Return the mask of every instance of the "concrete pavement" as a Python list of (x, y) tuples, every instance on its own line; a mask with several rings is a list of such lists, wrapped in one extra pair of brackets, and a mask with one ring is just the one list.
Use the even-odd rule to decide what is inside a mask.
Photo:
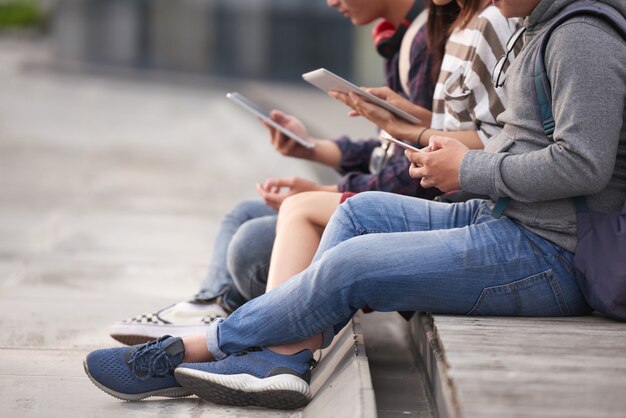
[[(0, 328), (0, 417), (132, 416), (243, 416), (251, 410), (211, 406), (194, 398), (177, 401), (154, 400), (140, 403), (119, 402), (97, 390), (84, 376), (81, 359), (92, 349), (116, 345), (106, 331), (112, 322), (192, 297), (204, 272), (218, 221), (238, 200), (255, 197), (254, 184), (268, 177), (296, 175), (313, 179), (320, 174), (311, 164), (278, 156), (269, 145), (264, 130), (255, 119), (225, 100), (224, 92), (235, 88), (251, 96), (268, 97), (268, 102), (289, 103), (292, 112), (309, 121), (317, 121), (317, 132), (330, 134), (329, 126), (359, 133), (371, 132), (371, 126), (345, 118), (345, 109), (311, 88), (216, 81), (171, 84), (131, 77), (107, 77), (50, 71), (50, 50), (37, 43), (0, 39)], [(261, 417), (292, 416), (293, 412), (253, 411)]]

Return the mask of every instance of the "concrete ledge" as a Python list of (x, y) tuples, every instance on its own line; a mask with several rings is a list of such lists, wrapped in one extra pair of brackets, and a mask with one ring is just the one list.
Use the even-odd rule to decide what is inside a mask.
[(623, 352), (626, 345), (626, 324), (595, 316), (572, 318), (483, 318), (459, 317), (419, 314), (411, 322), (412, 336), (426, 370), (438, 412), (440, 417), (622, 417), (626, 408), (626, 357)]
[(375, 397), (367, 358), (365, 354), (363, 335), (358, 317), (355, 317), (336, 337), (332, 345), (322, 352), (322, 359), (319, 365), (313, 372), (311, 387), (314, 394), (313, 401), (303, 410), (302, 417), (353, 417), (368, 418), (377, 416), (376, 409)]

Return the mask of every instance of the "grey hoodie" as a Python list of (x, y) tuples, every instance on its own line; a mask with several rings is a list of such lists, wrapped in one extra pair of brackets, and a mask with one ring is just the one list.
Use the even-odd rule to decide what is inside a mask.
[(502, 196), (511, 196), (511, 202), (503, 214), (535, 233), (570, 251), (574, 251), (577, 245), (575, 208), (571, 196), (586, 196), (590, 209), (605, 213), (617, 209), (626, 197), (626, 127), (624, 123), (626, 96), (626, 44), (619, 34), (600, 19), (588, 16), (576, 17), (564, 23), (552, 33), (545, 57), (545, 62), (552, 88), (553, 109), (556, 125), (553, 142), (546, 137), (536, 114), (531, 82), (532, 62), (541, 35), (549, 22), (566, 8), (582, 4), (596, 4), (626, 16), (626, 0), (606, 0), (600, 1), (542, 0), (525, 22), (524, 48), (510, 67), (507, 74), (508, 108), (498, 119), (505, 126), (501, 133), (487, 142), (485, 151), (468, 151), (461, 165), (461, 182), (463, 189), (471, 192), (490, 195), (493, 201)]

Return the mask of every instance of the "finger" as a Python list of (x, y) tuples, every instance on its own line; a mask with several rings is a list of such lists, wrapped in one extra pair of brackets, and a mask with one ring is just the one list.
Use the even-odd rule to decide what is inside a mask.
[(334, 90), (330, 90), (328, 94), (332, 97), (345, 103), (348, 99), (346, 94), (345, 93)]
[(431, 136), (429, 140), (429, 148), (432, 152), (436, 150), (441, 149), (447, 144), (447, 139), (449, 138), (437, 136)]
[(258, 183), (256, 185), (256, 189), (259, 195), (265, 199), (265, 198), (267, 194), (266, 190), (264, 189), (262, 184)]
[(396, 117), (385, 109), (377, 105), (366, 100), (355, 94), (353, 97), (351, 92), (351, 98), (354, 103), (354, 109), (367, 118), (377, 123), (377, 122), (382, 123), (389, 120)]
[(275, 178), (271, 181), (272, 186), (278, 187), (279, 189), (283, 187), (287, 187), (291, 188), (292, 187), (294, 182), (294, 178)]
[(357, 112), (353, 110), (348, 113), (348, 116), (353, 117), (360, 117), (361, 115)]
[(372, 113), (371, 112), (376, 106), (362, 99), (361, 97), (354, 93), (350, 93), (349, 96), (354, 110), (363, 115)]
[(288, 118), (286, 114), (276, 109), (273, 109), (270, 113), (270, 118), (274, 121), (280, 124), (284, 123)]
[(271, 192), (272, 188), (273, 187), (275, 183), (275, 179), (269, 178), (268, 178), (263, 185), (263, 189), (267, 192)]
[(423, 153), (416, 151), (411, 150), (407, 148), (404, 152), (407, 159), (412, 163), (418, 166), (422, 166), (424, 165), (426, 160), (427, 160), (427, 156)]
[(436, 187), (435, 183), (429, 178), (427, 177), (422, 177), (420, 181), (420, 185), (424, 188), (427, 188)]
[(289, 144), (289, 138), (284, 135), (278, 131), (277, 130), (274, 136), (274, 143), (275, 147), (282, 151), (287, 151), (286, 147), (287, 148)]
[(386, 87), (371, 87), (369, 88), (365, 88), (366, 91), (371, 94), (384, 100), (386, 101), (389, 96), (389, 89)]
[(279, 201), (273, 197), (268, 197), (264, 199), (266, 204), (276, 210), (278, 210), (280, 205), (280, 201)]
[(416, 178), (418, 178), (429, 177), (430, 171), (428, 167), (421, 165), (412, 163), (410, 167), (410, 173), (411, 177)]
[(286, 197), (288, 195), (282, 194), (269, 194), (266, 199), (266, 200), (270, 206), (274, 207), (276, 209), (279, 207)]
[(416, 179), (421, 179), (422, 177), (420, 173), (419, 172), (419, 167), (413, 164), (411, 164), (409, 168), (409, 174), (411, 178)]
[(354, 105), (348, 94), (343, 93), (339, 92), (332, 92), (332, 96), (344, 104), (349, 107), (354, 107)]

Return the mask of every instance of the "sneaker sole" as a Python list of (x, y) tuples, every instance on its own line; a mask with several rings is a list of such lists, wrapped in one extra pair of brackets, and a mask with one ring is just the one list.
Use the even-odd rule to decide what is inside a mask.
[(175, 373), (176, 379), (180, 385), (189, 390), (204, 400), (217, 404), (237, 406), (255, 406), (268, 408), (289, 410), (302, 408), (308, 404), (312, 397), (309, 384), (297, 376), (284, 374), (262, 379), (246, 374), (230, 375), (215, 374), (187, 368), (176, 368)]
[(139, 401), (146, 398), (157, 396), (175, 398), (179, 398), (191, 396), (193, 393), (188, 389), (182, 387), (174, 388), (170, 388), (137, 394), (128, 394), (115, 391), (101, 384), (92, 377), (89, 371), (86, 361), (83, 361), (84, 369), (87, 375), (93, 384), (104, 392), (118, 399), (126, 401)]
[(199, 334), (204, 334), (209, 326), (209, 324), (203, 325), (115, 325), (111, 326), (110, 331), (110, 336), (114, 339), (126, 345), (133, 345), (140, 344), (154, 340), (164, 335), (169, 335), (175, 337), (182, 337)]

